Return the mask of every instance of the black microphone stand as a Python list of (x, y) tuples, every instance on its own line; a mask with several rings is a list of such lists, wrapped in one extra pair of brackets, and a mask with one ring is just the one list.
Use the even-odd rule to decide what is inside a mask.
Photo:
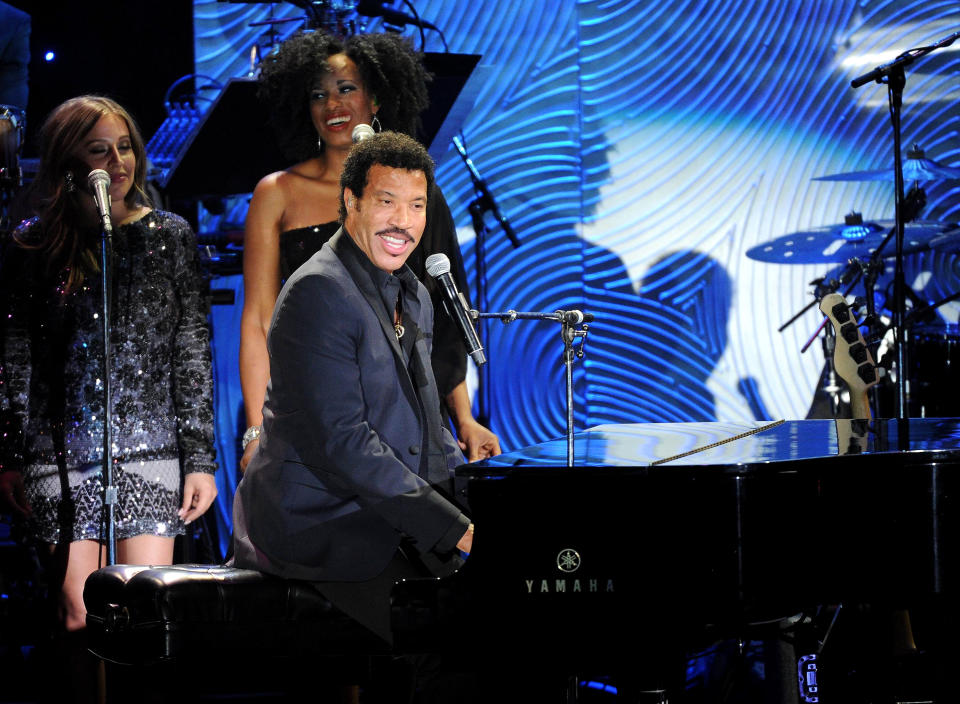
[[(485, 251), (486, 227), (483, 217), (484, 210), (480, 203), (479, 199), (473, 199), (468, 207), (471, 216), (475, 237), (476, 281), (475, 287), (476, 291), (477, 305), (480, 309), (485, 309), (488, 305), (486, 290), (486, 256)], [(485, 427), (489, 427), (490, 421), (488, 406), (489, 372), (489, 365), (483, 365), (477, 368), (478, 380), (476, 396), (478, 410), (477, 421)], [(489, 362), (490, 346), (487, 334), (487, 326), (483, 320), (478, 320), (478, 335), (481, 340), (486, 340), (488, 360)]]
[(896, 347), (897, 379), (896, 404), (898, 424), (898, 443), (900, 451), (909, 449), (909, 427), (906, 394), (906, 353), (902, 327), (905, 316), (905, 279), (903, 267), (904, 206), (903, 169), (901, 150), (901, 114), (903, 90), (906, 82), (905, 68), (919, 58), (933, 51), (951, 45), (960, 35), (959, 31), (932, 45), (904, 52), (892, 61), (852, 80), (851, 87), (855, 89), (874, 81), (888, 86), (888, 98), (893, 136), (895, 189), (896, 246), (894, 286), (894, 305), (892, 309), (892, 325)]
[[(465, 146), (460, 136), (454, 136), (452, 141), (468, 170), (477, 196), (468, 205), (475, 236), (476, 281), (476, 304), (482, 310), (487, 308), (486, 253), (486, 237), (488, 230), (484, 220), (484, 212), (492, 212), (515, 248), (520, 247), (520, 242), (509, 221), (501, 212), (486, 183), (467, 154)], [(478, 410), (477, 420), (481, 424), (489, 428), (488, 398), (489, 364), (478, 368), (478, 386), (476, 395)], [(485, 323), (480, 319), (478, 327), (478, 334), (481, 340), (487, 340)], [(488, 340), (487, 347), (489, 359), (490, 344)]]
[[(552, 313), (534, 312), (519, 312), (512, 310), (496, 313), (480, 313), (475, 310), (469, 310), (472, 319), (498, 319), (505, 324), (522, 319), (555, 321), (561, 323), (561, 336), (564, 344), (563, 361), (565, 367), (567, 463), (568, 468), (574, 466), (574, 406), (573, 383), (573, 364), (575, 359), (584, 357), (583, 349), (589, 328), (586, 323), (593, 321), (593, 315), (574, 310), (568, 311), (558, 310)], [(576, 338), (582, 338), (579, 347), (575, 349), (573, 345)]]
[(102, 327), (104, 350), (102, 370), (104, 407), (103, 418), (104, 429), (103, 438), (103, 500), (105, 531), (105, 539), (107, 550), (107, 565), (116, 565), (116, 540), (115, 517), (117, 498), (117, 489), (115, 484), (112, 447), (113, 443), (112, 426), (111, 351), (110, 334), (112, 329), (111, 308), (112, 274), (112, 225), (108, 214), (101, 218), (101, 273), (102, 295)]

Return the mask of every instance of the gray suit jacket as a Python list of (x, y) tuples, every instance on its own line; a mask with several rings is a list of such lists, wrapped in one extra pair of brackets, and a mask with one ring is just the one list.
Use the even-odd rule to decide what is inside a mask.
[[(357, 257), (364, 256), (343, 229), (291, 276), (282, 289), (275, 308), (268, 339), (271, 377), (265, 400), (263, 428), (259, 446), (237, 490), (234, 505), (234, 564), (287, 577), (319, 581), (365, 581), (378, 575), (394, 555), (402, 539), (422, 554), (450, 552), (470, 522), (437, 485), (449, 482), (452, 468), (465, 462), (455, 441), (439, 420), (439, 398), (429, 360), (433, 310), (425, 289), (413, 278), (418, 294), (405, 311), (420, 329), (409, 371), (376, 285)], [(433, 440), (424, 447), (425, 429), (433, 427)]]

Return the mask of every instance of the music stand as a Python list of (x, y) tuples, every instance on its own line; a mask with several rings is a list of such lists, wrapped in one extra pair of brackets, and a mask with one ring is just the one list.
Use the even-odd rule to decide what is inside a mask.
[[(188, 136), (170, 170), (164, 188), (170, 195), (196, 197), (221, 197), (253, 192), (256, 183), (264, 176), (292, 165), (283, 156), (267, 119), (267, 109), (256, 96), (256, 78), (232, 78), (198, 125)], [(443, 154), (472, 106), (479, 88), (478, 72), (474, 71), (481, 57), (474, 54), (425, 53), (424, 65), (434, 78), (428, 86), (430, 105), (422, 116), (422, 128), (418, 136), (436, 161)], [(214, 164), (227, 164), (229, 168), (210, 168)]]

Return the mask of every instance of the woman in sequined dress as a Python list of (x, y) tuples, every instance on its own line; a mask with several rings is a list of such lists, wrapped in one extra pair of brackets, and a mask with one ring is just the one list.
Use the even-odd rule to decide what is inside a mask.
[[(352, 145), (352, 131), (357, 124), (369, 124), (415, 136), (421, 111), (427, 107), (426, 73), (416, 51), (402, 38), (393, 34), (360, 34), (341, 41), (321, 32), (304, 32), (289, 39), (263, 61), (260, 79), (261, 96), (269, 107), (280, 145), (295, 165), (264, 177), (255, 189), (246, 220), (244, 248), (244, 305), (241, 322), (240, 373), (247, 423), (241, 468), (245, 468), (256, 446), (262, 406), (269, 375), (266, 335), (282, 281), (314, 254), (339, 228), (338, 216), (341, 167)], [(438, 187), (428, 197), (427, 223), (421, 243), (407, 262), (434, 299), (435, 319), (432, 362), (438, 386), (454, 424), (459, 443), (470, 461), (501, 453), (497, 437), (474, 419), (466, 385), (466, 351), (455, 323), (442, 309), (442, 293), (425, 271), (425, 257), (434, 252), (446, 252), (461, 290), (466, 290), (462, 261), (452, 216)]]
[(111, 370), (113, 454), (118, 495), (115, 526), (119, 563), (168, 564), (173, 560), (174, 537), (209, 508), (216, 494), (214, 474), (212, 379), (205, 293), (192, 230), (182, 217), (151, 209), (144, 191), (146, 161), (143, 141), (127, 111), (111, 100), (93, 95), (69, 100), (54, 110), (40, 130), (41, 163), (32, 191), (36, 217), (23, 223), (3, 246), (0, 262), (0, 420), (3, 439), (0, 493), (7, 506), (26, 519), (30, 534), (53, 549), (63, 570), (59, 601), (61, 621), (67, 632), (77, 632), (86, 625), (82, 591), (87, 576), (105, 562), (104, 531), (101, 508), (104, 419), (102, 376), (103, 353), (99, 218), (86, 176), (93, 169), (104, 169), (110, 176), (111, 215), (113, 224)]

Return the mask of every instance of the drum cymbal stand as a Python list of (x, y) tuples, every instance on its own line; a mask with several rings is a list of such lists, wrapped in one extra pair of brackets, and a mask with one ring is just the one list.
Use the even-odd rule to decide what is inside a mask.
[(896, 233), (896, 259), (892, 324), (897, 349), (896, 358), (898, 370), (897, 381), (896, 406), (899, 425), (903, 432), (898, 433), (900, 450), (909, 449), (908, 411), (906, 397), (906, 373), (905, 348), (902, 337), (902, 325), (905, 315), (905, 280), (903, 266), (903, 252), (905, 219), (903, 173), (903, 163), (901, 151), (901, 114), (903, 90), (906, 82), (905, 67), (927, 54), (950, 45), (960, 36), (960, 32), (956, 32), (932, 45), (906, 51), (890, 62), (880, 66), (852, 80), (851, 87), (855, 89), (872, 82), (888, 85), (888, 98), (893, 137), (895, 189)]

